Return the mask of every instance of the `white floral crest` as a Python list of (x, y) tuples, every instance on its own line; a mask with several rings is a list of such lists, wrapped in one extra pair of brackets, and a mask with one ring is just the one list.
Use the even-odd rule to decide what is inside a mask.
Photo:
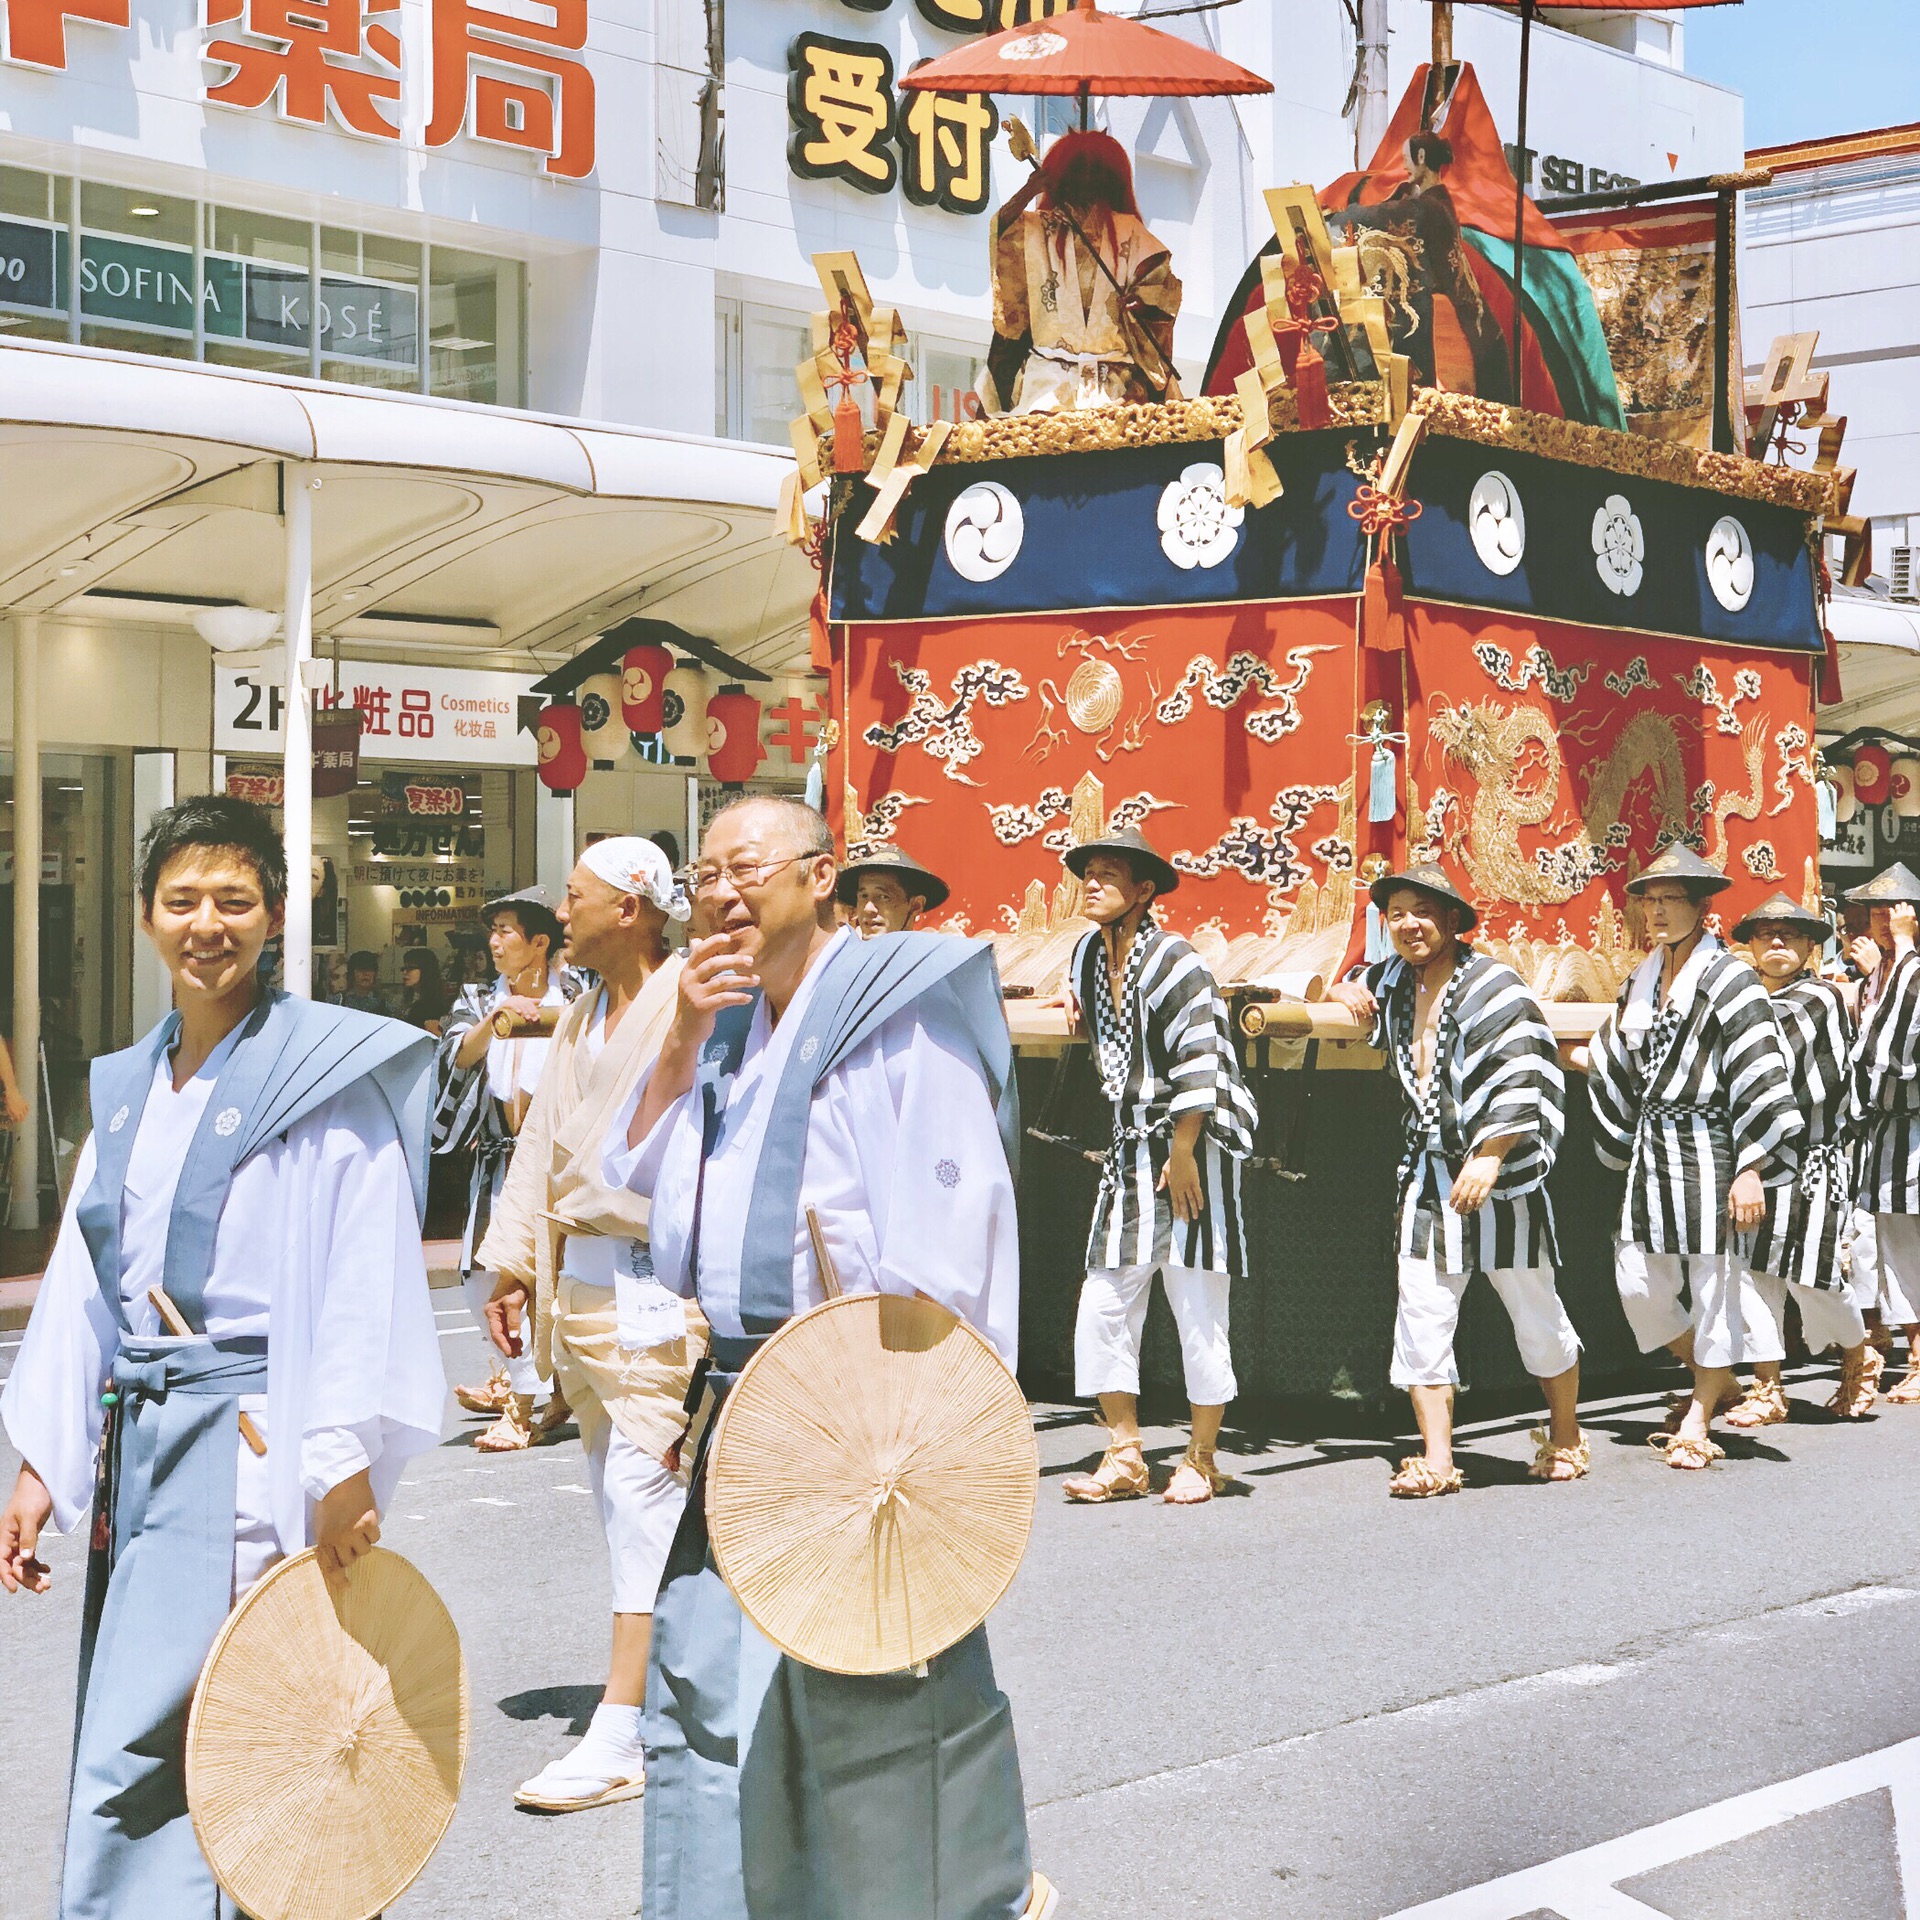
[(238, 1130), (242, 1117), (240, 1109), (236, 1106), (229, 1106), (221, 1111), (216, 1117), (214, 1123), (214, 1132), (221, 1138), (228, 1138)]
[(1641, 521), (1624, 495), (1612, 494), (1596, 512), (1591, 533), (1598, 576), (1611, 593), (1631, 597), (1642, 585), (1645, 542)]
[(1186, 466), (1177, 480), (1168, 483), (1161, 495), (1157, 516), (1163, 550), (1175, 565), (1186, 570), (1215, 567), (1235, 550), (1245, 509), (1227, 504), (1223, 469), (1218, 463), (1198, 462)]
[(123, 1129), (130, 1116), (130, 1108), (123, 1103), (115, 1112), (109, 1122), (108, 1129), (109, 1133), (117, 1133)]
[(1020, 37), (1001, 46), (998, 56), (1004, 61), (1019, 63), (1045, 59), (1065, 50), (1069, 44), (1065, 37), (1055, 32), (1039, 31)]

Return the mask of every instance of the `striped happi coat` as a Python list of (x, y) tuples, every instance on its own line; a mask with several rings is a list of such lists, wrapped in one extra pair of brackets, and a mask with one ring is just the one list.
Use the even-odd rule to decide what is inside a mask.
[[(1538, 1001), (1514, 970), (1463, 945), (1436, 1014), (1432, 1072), (1423, 1086), (1414, 1067), (1417, 974), (1396, 956), (1369, 968), (1365, 980), (1379, 1007), (1372, 1043), (1387, 1053), (1406, 1101), (1406, 1133), (1398, 1173), (1400, 1201), (1399, 1253), (1405, 1258), (1431, 1258), (1439, 1271), (1450, 1274), (1557, 1265), (1554, 1221), (1545, 1183), (1565, 1133), (1565, 1089), (1555, 1041)], [(1467, 1157), (1488, 1141), (1515, 1136), (1488, 1201), (1469, 1217), (1454, 1212), (1447, 1200)]]
[(1671, 996), (1636, 1046), (1620, 1029), (1635, 983), (1630, 979), (1590, 1048), (1589, 1082), (1597, 1155), (1606, 1164), (1629, 1173), (1619, 1231), (1621, 1240), (1650, 1252), (1695, 1257), (1730, 1251), (1729, 1190), (1737, 1173), (1790, 1157), (1802, 1129), (1785, 1039), (1758, 974), (1709, 933), (1699, 943), (1705, 955), (1687, 1002)]
[(1856, 1205), (1869, 1212), (1903, 1214), (1920, 1213), (1920, 954), (1908, 953), (1894, 960), (1883, 989), (1859, 1032), (1853, 1055), (1853, 1114), (1858, 1133)]
[[(1128, 953), (1119, 1012), (1115, 1008), (1100, 931), (1087, 934), (1075, 951), (1071, 975), (1103, 1088), (1113, 1110), (1113, 1138), (1103, 1168), (1086, 1258), (1090, 1269), (1166, 1264), (1241, 1276), (1247, 1269), (1240, 1163), (1251, 1153), (1257, 1109), (1239, 1068), (1223, 997), (1192, 946), (1144, 919)], [(1208, 1116), (1195, 1151), (1203, 1202), (1195, 1220), (1179, 1222), (1158, 1182), (1169, 1157), (1173, 1128), (1180, 1116), (1195, 1112)]]
[(1851, 1025), (1844, 999), (1834, 985), (1811, 975), (1800, 975), (1773, 994), (1769, 1001), (1786, 1041), (1804, 1130), (1798, 1142), (1798, 1170), (1783, 1163), (1767, 1170), (1767, 1215), (1755, 1234), (1748, 1258), (1752, 1268), (1799, 1284), (1841, 1290), (1845, 1284), (1838, 1251), (1853, 1205), (1851, 1101)]
[[(503, 1186), (515, 1139), (503, 1104), (490, 1094), (487, 1054), (466, 1070), (454, 1062), (460, 1044), (475, 1025), (490, 1019), (511, 993), (505, 978), (497, 976), (491, 984), (467, 984), (459, 990), (443, 1022), (435, 1056), (435, 1106), (431, 1120), (430, 1147), (434, 1154), (450, 1154), (471, 1146), (474, 1158), (470, 1182), (469, 1210), (463, 1234), (460, 1267), (463, 1277), (475, 1268), (475, 1252), (490, 1226), (492, 1206)], [(583, 990), (585, 976), (562, 966), (554, 971), (568, 1004)]]

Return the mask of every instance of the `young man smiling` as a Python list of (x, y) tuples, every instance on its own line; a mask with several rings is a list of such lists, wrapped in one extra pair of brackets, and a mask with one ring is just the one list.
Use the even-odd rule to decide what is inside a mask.
[(1139, 1359), (1150, 1288), (1159, 1274), (1180, 1336), (1191, 1421), (1190, 1447), (1162, 1497), (1167, 1504), (1204, 1504), (1224, 1482), (1215, 1464), (1215, 1443), (1226, 1405), (1237, 1392), (1230, 1347), (1229, 1300), (1232, 1279), (1247, 1272), (1240, 1166), (1251, 1150), (1257, 1112), (1240, 1070), (1219, 988), (1190, 944), (1154, 923), (1152, 907), (1178, 887), (1178, 871), (1129, 827), (1072, 848), (1063, 858), (1083, 888), (1083, 912), (1095, 925), (1077, 946), (1069, 974), (1079, 1023), (1091, 1041), (1102, 1088), (1112, 1108), (1113, 1136), (1095, 1205), (1075, 1332), (1075, 1393), (1097, 1398), (1110, 1443), (1097, 1469), (1062, 1481), (1067, 1499), (1089, 1504), (1143, 1496), (1150, 1490), (1138, 1426)]
[(1743, 1302), (1734, 1237), (1757, 1229), (1767, 1213), (1763, 1169), (1792, 1149), (1802, 1132), (1786, 1044), (1760, 978), (1704, 926), (1706, 902), (1732, 882), (1689, 849), (1671, 845), (1626, 886), (1642, 902), (1651, 952), (1630, 979), (1590, 1047), (1589, 1082), (1598, 1157), (1628, 1175), (1616, 1253), (1616, 1282), (1626, 1316), (1643, 1354), (1665, 1346), (1693, 1372), (1693, 1394), (1671, 1412), (1669, 1430), (1651, 1438), (1676, 1469), (1703, 1470), (1724, 1456), (1709, 1432), (1716, 1411), (1738, 1391), (1732, 1367), (1752, 1355), (1747, 1318), (1764, 1329), (1764, 1310)]
[(1410, 1392), (1425, 1452), (1402, 1461), (1389, 1486), (1395, 1498), (1428, 1498), (1459, 1491), (1465, 1482), (1452, 1457), (1452, 1403), (1459, 1378), (1453, 1347), (1462, 1298), (1472, 1275), (1484, 1272), (1509, 1313), (1523, 1364), (1539, 1380), (1549, 1408), (1548, 1426), (1535, 1430), (1535, 1478), (1562, 1482), (1586, 1475), (1591, 1453), (1578, 1424), (1578, 1339), (1557, 1293), (1554, 1220), (1545, 1185), (1564, 1133), (1564, 1084), (1554, 1039), (1539, 1003), (1514, 971), (1462, 942), (1477, 922), (1474, 910), (1437, 863), (1423, 862), (1373, 881), (1370, 896), (1385, 917), (1395, 955), (1329, 993), (1373, 1029), (1373, 1044), (1387, 1053), (1405, 1101), (1406, 1137), (1399, 1168), (1398, 1300), (1391, 1382)]
[(80, 1704), (61, 1907), (64, 1918), (212, 1915), (217, 1895), (187, 1814), (183, 1761), (185, 1715), (204, 1659), (231, 1607), (275, 1562), (310, 1545), (336, 1579), (380, 1539), (379, 1516), (409, 1456), (437, 1444), (445, 1389), (420, 1240), (432, 1042), (397, 1022), (262, 991), (260, 952), (282, 923), (287, 878), (278, 834), (261, 810), (219, 795), (187, 801), (157, 817), (141, 849), (142, 924), (171, 973), (176, 1011), (133, 1047), (92, 1064), (94, 1126), (0, 1413), (24, 1464), (0, 1521), (0, 1586), (45, 1593), (51, 1576), (34, 1551), (44, 1526), (70, 1531), (95, 1507), (81, 1643)]

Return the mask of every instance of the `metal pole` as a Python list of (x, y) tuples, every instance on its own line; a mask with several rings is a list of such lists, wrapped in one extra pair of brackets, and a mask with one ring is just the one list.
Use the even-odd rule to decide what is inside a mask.
[(1716, 230), (1714, 273), (1713, 395), (1711, 415), (1711, 442), (1714, 452), (1729, 453), (1746, 451), (1736, 433), (1736, 416), (1743, 430), (1745, 426), (1744, 405), (1737, 417), (1733, 409), (1731, 353), (1734, 327), (1733, 306), (1736, 234), (1735, 229), (1736, 193), (1724, 188), (1716, 193)]
[(45, 1080), (41, 1073), (40, 878), (42, 859), (42, 796), (39, 695), (39, 621), (36, 615), (16, 614), (13, 619), (14, 968), (13, 1045), (16, 1078), (36, 1109), (17, 1134), (11, 1164), (12, 1197), (11, 1226), (38, 1226), (38, 1147), (43, 1125), (51, 1129), (51, 1115), (45, 1111)]
[(1516, 184), (1514, 238), (1512, 354), (1512, 388), (1515, 404), (1524, 406), (1522, 343), (1523, 339), (1524, 239), (1525, 184), (1528, 167), (1527, 142), (1530, 42), (1534, 0), (1521, 0), (1521, 27), (1517, 139), (1514, 171)]
[(1360, 0), (1358, 85), (1355, 165), (1360, 171), (1369, 168), (1389, 125), (1388, 76), (1388, 0)]
[(286, 687), (284, 714), (283, 830), (288, 884), (285, 917), (283, 986), (288, 993), (307, 999), (312, 995), (312, 908), (310, 876), (312, 851), (312, 770), (311, 711), (303, 670), (312, 656), (312, 492), (319, 484), (307, 467), (288, 461), (283, 468), (283, 505), (285, 532), (285, 579), (282, 621), (285, 645)]

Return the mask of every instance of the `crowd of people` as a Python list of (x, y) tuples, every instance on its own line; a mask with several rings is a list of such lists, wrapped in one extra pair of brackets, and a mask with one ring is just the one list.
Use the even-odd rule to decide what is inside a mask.
[[(1059, 1895), (1032, 1866), (1013, 1725), (981, 1628), (911, 1673), (862, 1678), (811, 1668), (759, 1636), (717, 1570), (703, 1495), (713, 1411), (772, 1332), (827, 1296), (811, 1214), (842, 1285), (933, 1299), (1018, 1363), (1017, 1117), (996, 974), (983, 945), (911, 929), (948, 896), (940, 877), (890, 846), (842, 866), (825, 819), (800, 801), (755, 795), (721, 810), (688, 874), (637, 835), (590, 844), (557, 900), (528, 888), (485, 907), (494, 982), (461, 990), (431, 1037), (384, 1015), (264, 991), (257, 966), (285, 908), (285, 861), (267, 816), (225, 796), (186, 801), (158, 817), (141, 852), (142, 925), (172, 972), (176, 1012), (134, 1047), (94, 1065), (92, 1137), (0, 1413), (24, 1464), (0, 1520), (0, 1586), (46, 1592), (40, 1533), (93, 1521), (63, 1912), (118, 1911), (211, 1885), (188, 1818), (179, 1735), (201, 1660), (230, 1609), (277, 1560), (311, 1545), (335, 1579), (371, 1548), (406, 1460), (439, 1440), (444, 1389), (420, 1239), (427, 1149), (473, 1156), (460, 1272), (499, 1366), (459, 1392), (487, 1452), (523, 1451), (576, 1423), (609, 1556), (613, 1616), (606, 1688), (584, 1736), (517, 1790), (521, 1805), (559, 1814), (646, 1794), (643, 1914), (651, 1920), (742, 1920), (751, 1911), (868, 1920), (935, 1912), (1046, 1919)], [(1910, 1369), (1890, 1399), (1920, 1401), (1920, 879), (1898, 865), (1857, 891), (1867, 924), (1842, 957), (1858, 991), (1821, 974), (1827, 921), (1779, 894), (1730, 929), (1740, 957), (1706, 923), (1726, 876), (1675, 846), (1632, 879), (1651, 948), (1587, 1050), (1598, 1154), (1627, 1176), (1616, 1249), (1619, 1297), (1641, 1350), (1670, 1349), (1693, 1374), (1656, 1440), (1677, 1470), (1715, 1463), (1714, 1421), (1756, 1429), (1788, 1416), (1780, 1378), (1790, 1297), (1810, 1350), (1840, 1350), (1835, 1413), (1858, 1419), (1877, 1399), (1881, 1339), (1905, 1331)], [(1398, 1498), (1459, 1491), (1451, 1448), (1457, 1314), (1475, 1273), (1492, 1282), (1548, 1405), (1531, 1472), (1569, 1483), (1592, 1469), (1578, 1414), (1580, 1340), (1560, 1300), (1549, 1177), (1565, 1135), (1565, 1073), (1547, 1014), (1515, 972), (1474, 948), (1475, 907), (1440, 865), (1420, 862), (1371, 886), (1392, 951), (1331, 989), (1387, 1056), (1406, 1114), (1394, 1194), (1398, 1297), (1390, 1379), (1410, 1394), (1423, 1445), (1390, 1479)], [(1133, 828), (1070, 849), (1089, 929), (1072, 955), (1067, 998), (1113, 1115), (1075, 1322), (1074, 1373), (1109, 1437), (1098, 1467), (1063, 1482), (1076, 1504), (1149, 1495), (1138, 1421), (1141, 1330), (1157, 1276), (1182, 1346), (1192, 1437), (1160, 1498), (1200, 1506), (1222, 1487), (1216, 1436), (1234, 1394), (1230, 1282), (1248, 1270), (1243, 1181), (1257, 1118), (1219, 988), (1194, 948), (1155, 919), (1180, 874)]]

